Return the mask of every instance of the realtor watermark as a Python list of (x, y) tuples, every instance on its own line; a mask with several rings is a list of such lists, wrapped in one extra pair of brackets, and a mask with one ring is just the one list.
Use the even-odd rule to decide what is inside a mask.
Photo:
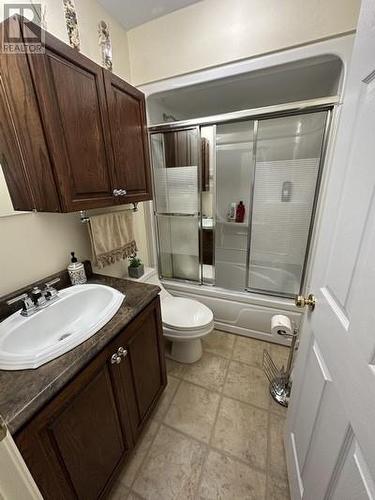
[(41, 29), (42, 17), (42, 4), (18, 3), (4, 3), (4, 21), (2, 33), (1, 48), (2, 53), (15, 54), (21, 53), (42, 54), (45, 50), (45, 31)]

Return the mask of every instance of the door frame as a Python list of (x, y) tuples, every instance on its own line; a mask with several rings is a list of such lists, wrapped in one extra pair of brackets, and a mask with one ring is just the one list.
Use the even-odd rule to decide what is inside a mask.
[(0, 437), (0, 498), (21, 498), (25, 500), (42, 500), (42, 496), (13, 439), (5, 425), (0, 422), (0, 429), (4, 434), (3, 438)]

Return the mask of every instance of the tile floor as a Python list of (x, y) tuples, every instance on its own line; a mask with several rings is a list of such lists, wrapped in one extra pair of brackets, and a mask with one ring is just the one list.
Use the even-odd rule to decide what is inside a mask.
[(244, 499), (261, 500), (290, 500), (282, 436), (282, 430), (285, 419), (285, 409), (273, 402), (268, 393), (268, 385), (261, 369), (263, 349), (267, 348), (277, 363), (285, 364), (288, 354), (288, 348), (217, 331), (204, 339), (204, 354), (200, 361), (192, 365), (185, 365), (167, 360), (168, 374), (168, 385), (132, 456), (111, 493), (111, 500), (173, 500), (217, 499), (240, 500)]

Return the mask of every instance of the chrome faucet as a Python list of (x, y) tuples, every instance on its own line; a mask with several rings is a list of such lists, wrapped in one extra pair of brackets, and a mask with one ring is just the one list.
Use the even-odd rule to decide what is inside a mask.
[(44, 287), (42, 290), (38, 287), (34, 287), (30, 293), (30, 296), (28, 293), (24, 293), (11, 299), (7, 300), (7, 305), (11, 305), (19, 301), (23, 302), (21, 313), (21, 315), (27, 317), (32, 315), (38, 311), (48, 306), (51, 302), (55, 301), (58, 297), (58, 291), (51, 285), (53, 285), (60, 281), (60, 278), (57, 278), (45, 283)]
[(23, 302), (21, 313), (22, 316), (26, 316), (26, 317), (30, 316), (36, 312), (37, 308), (31, 297), (26, 293), (25, 293), (11, 299), (7, 301), (7, 305), (11, 305), (19, 301)]

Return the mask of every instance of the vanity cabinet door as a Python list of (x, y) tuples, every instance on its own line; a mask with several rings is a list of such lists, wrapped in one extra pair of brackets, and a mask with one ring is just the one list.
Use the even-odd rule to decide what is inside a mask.
[(87, 500), (103, 498), (109, 489), (118, 469), (133, 445), (130, 423), (123, 412), (124, 405), (121, 393), (116, 385), (115, 374), (110, 356), (113, 349), (111, 345), (98, 356), (55, 398), (22, 430), (16, 436), (16, 442), (33, 476), (45, 499), (83, 499)]
[(118, 338), (117, 346), (125, 348), (127, 352), (123, 362), (118, 365), (118, 384), (123, 387), (126, 396), (127, 406), (132, 427), (134, 440), (136, 440), (165, 387), (167, 382), (166, 375), (164, 350), (159, 297), (157, 297), (131, 324)]
[(46, 32), (45, 55), (28, 55), (30, 68), (44, 126), (46, 137), (61, 198), (62, 210), (66, 212), (108, 206), (115, 204), (113, 193), (114, 186), (113, 171), (113, 157), (110, 139), (107, 106), (102, 71), (100, 66)]
[(126, 190), (126, 195), (119, 196), (117, 199), (119, 203), (125, 203), (142, 201), (152, 199), (151, 184), (150, 157), (149, 152), (144, 94), (107, 70), (103, 71), (108, 107), (110, 129), (112, 146), (114, 158), (114, 165), (116, 184), (117, 189)]

